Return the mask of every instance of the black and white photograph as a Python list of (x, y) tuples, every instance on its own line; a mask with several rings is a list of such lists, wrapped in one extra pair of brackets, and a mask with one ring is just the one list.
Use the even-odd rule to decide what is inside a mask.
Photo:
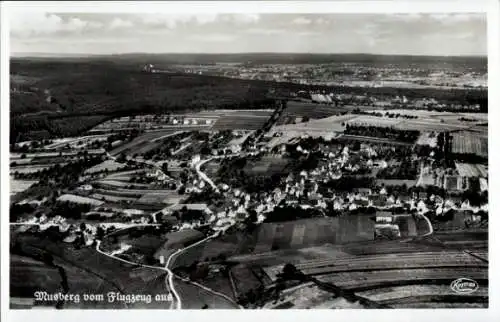
[(2, 262), (9, 274), (5, 283), (9, 310), (120, 310), (141, 309), (186, 310), (486, 309), (490, 307), (489, 251), (488, 14), (485, 10), (424, 12), (328, 12), (277, 12), (257, 5), (255, 12), (200, 10), (186, 3), (184, 12), (161, 10), (144, 12), (120, 9), (99, 11), (99, 4), (78, 8), (69, 2), (49, 5), (10, 2), (8, 15), (7, 64), (1, 71), (7, 92), (2, 91), (2, 181), (7, 181), (2, 198)]

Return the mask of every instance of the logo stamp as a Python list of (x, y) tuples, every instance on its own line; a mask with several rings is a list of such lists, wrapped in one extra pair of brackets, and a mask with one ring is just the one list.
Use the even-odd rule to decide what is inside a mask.
[(450, 288), (455, 292), (461, 294), (470, 294), (478, 290), (479, 286), (479, 284), (475, 281), (471, 279), (467, 278), (459, 278), (450, 283)]

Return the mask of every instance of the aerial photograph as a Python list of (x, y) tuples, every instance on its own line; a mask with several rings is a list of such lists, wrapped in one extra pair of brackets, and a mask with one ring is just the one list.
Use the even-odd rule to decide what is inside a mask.
[(487, 21), (486, 13), (208, 13), (20, 12), (9, 19), (10, 184), (9, 225), (9, 309), (165, 309), (169, 310), (266, 309), (347, 309), (488, 308), (488, 80)]

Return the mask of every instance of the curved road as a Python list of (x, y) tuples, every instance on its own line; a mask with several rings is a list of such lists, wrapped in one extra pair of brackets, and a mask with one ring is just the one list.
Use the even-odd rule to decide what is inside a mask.
[[(162, 270), (167, 272), (167, 276), (165, 280), (167, 288), (172, 295), (173, 293), (173, 300), (171, 304), (171, 309), (182, 309), (182, 300), (179, 294), (175, 288), (174, 281), (175, 276), (184, 282), (188, 282), (209, 292), (217, 296), (223, 297), (228, 300), (237, 305), (232, 299), (225, 295), (221, 293), (215, 291), (209, 288), (198, 283), (192, 282), (175, 275), (170, 268), (172, 261), (177, 256), (189, 248), (194, 247), (215, 237), (220, 233), (216, 233), (182, 249), (178, 249), (178, 250), (169, 256), (164, 267), (147, 265), (128, 261), (119, 257), (109, 254), (101, 250), (100, 247), (101, 241), (96, 241), (96, 251), (103, 255), (128, 264), (142, 267)], [(239, 309), (242, 307), (238, 305)]]
[(215, 156), (214, 156), (204, 160), (199, 161), (195, 166), (195, 169), (197, 173), (200, 178), (211, 186), (215, 191), (219, 192), (219, 190), (214, 183), (205, 173), (201, 171), (201, 166), (205, 165), (204, 164), (213, 160), (220, 159), (228, 158), (236, 156), (244, 156), (247, 154), (243, 153), (233, 153), (231, 154)]

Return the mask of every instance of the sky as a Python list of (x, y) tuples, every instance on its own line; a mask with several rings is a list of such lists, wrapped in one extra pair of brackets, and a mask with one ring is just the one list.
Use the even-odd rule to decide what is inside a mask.
[(9, 16), (10, 36), (10, 51), (12, 55), (32, 53), (61, 54), (88, 54), (151, 53), (232, 53), (255, 52), (320, 53), (357, 53), (423, 55), (487, 55), (486, 15), (479, 13), (431, 14), (416, 13), (410, 14), (202, 14), (191, 15), (187, 14), (53, 13), (18, 11)]

